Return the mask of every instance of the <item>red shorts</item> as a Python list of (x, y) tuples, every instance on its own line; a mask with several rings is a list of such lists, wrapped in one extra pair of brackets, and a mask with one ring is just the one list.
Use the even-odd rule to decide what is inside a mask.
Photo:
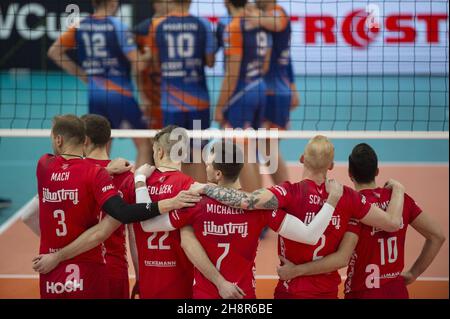
[(409, 294), (403, 279), (401, 276), (399, 279), (391, 281), (383, 285), (379, 288), (370, 289), (359, 291), (350, 292), (345, 295), (345, 299), (409, 299)]
[(40, 274), (40, 294), (42, 299), (104, 299), (109, 297), (108, 292), (108, 281), (106, 271), (106, 265), (86, 262), (77, 262), (75, 263), (64, 263), (57, 266), (54, 270), (47, 274)]
[(111, 265), (107, 264), (108, 279), (109, 287), (109, 299), (129, 299), (130, 297), (128, 269), (122, 266)]

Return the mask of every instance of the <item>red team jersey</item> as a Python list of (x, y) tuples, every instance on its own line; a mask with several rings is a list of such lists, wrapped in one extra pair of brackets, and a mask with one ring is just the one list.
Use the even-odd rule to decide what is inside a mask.
[[(192, 225), (197, 238), (205, 250), (211, 261), (217, 268), (226, 280), (237, 284), (246, 294), (245, 298), (256, 298), (255, 291), (255, 279), (254, 275), (256, 254), (260, 233), (265, 226), (270, 226), (273, 230), (278, 231), (286, 214), (283, 210), (267, 211), (248, 211), (227, 206), (207, 197), (203, 198), (195, 207), (170, 212), (170, 220), (174, 228), (180, 228), (186, 225)], [(210, 298), (217, 299), (221, 298), (216, 287), (195, 268), (194, 299), (205, 299)]]
[[(40, 158), (37, 167), (37, 173), (39, 201), (39, 216), (41, 237), (40, 248), (40, 255), (55, 252), (69, 244), (85, 231), (99, 222), (101, 208), (108, 199), (118, 194), (110, 176), (105, 169), (81, 158), (67, 160), (60, 156), (46, 154)], [(98, 286), (99, 282), (103, 275), (105, 262), (100, 245), (88, 251), (62, 263), (51, 272), (40, 276), (41, 297), (45, 298), (60, 297), (74, 297), (78, 298), (89, 297), (106, 297), (104, 287)], [(73, 288), (73, 282), (77, 282), (77, 287)], [(87, 263), (91, 267), (84, 267)]]
[[(178, 229), (170, 232), (157, 232), (149, 233), (144, 231), (140, 223), (135, 223), (133, 227), (135, 235), (139, 262), (139, 287), (140, 298), (145, 299), (181, 299), (192, 298), (193, 272), (193, 266), (185, 254), (180, 244), (180, 234)], [(187, 190), (194, 181), (192, 178), (178, 171), (171, 171), (163, 172), (156, 170), (146, 181), (150, 196), (153, 202), (174, 197), (182, 190)], [(135, 185), (133, 176), (129, 176), (124, 182), (121, 187), (124, 198), (128, 203), (135, 203)]]
[[(319, 259), (336, 251), (346, 231), (350, 218), (362, 219), (368, 212), (370, 208), (364, 197), (353, 190), (344, 186), (344, 192), (333, 214), (331, 222), (316, 245), (308, 245), (289, 240), (279, 236), (278, 247), (278, 253), (295, 264), (302, 264)], [(288, 181), (269, 189), (278, 199), (279, 207), (284, 209), (290, 214), (295, 216), (308, 225), (319, 211), (328, 198), (325, 183), (318, 185), (311, 180), (305, 180), (293, 184)], [(275, 291), (275, 298), (337, 298), (338, 289), (341, 279), (338, 271), (310, 276), (297, 277), (287, 281), (279, 281)]]
[[(126, 244), (126, 230), (125, 225), (121, 225), (104, 243), (106, 251), (105, 255), (110, 289), (110, 298), (117, 299), (129, 297), (129, 289), (128, 266)], [(123, 182), (128, 176), (133, 175), (130, 171), (125, 173), (116, 175), (113, 176), (113, 182), (116, 189), (119, 189)], [(107, 167), (111, 160), (101, 160), (86, 158), (85, 160), (102, 167)], [(102, 219), (106, 215), (102, 212)]]
[[(351, 221), (347, 231), (353, 232), (359, 236), (357, 245), (350, 261), (347, 273), (347, 279), (345, 285), (345, 290), (346, 298), (408, 298), (408, 294), (403, 277), (400, 276), (404, 266), (404, 250), (407, 227), (422, 211), (417, 205), (412, 198), (405, 194), (402, 225), (399, 231), (393, 232), (386, 232), (376, 228), (361, 224), (357, 221)], [(362, 190), (360, 193), (366, 198), (369, 203), (375, 204), (385, 211), (390, 201), (392, 190), (383, 188)]]

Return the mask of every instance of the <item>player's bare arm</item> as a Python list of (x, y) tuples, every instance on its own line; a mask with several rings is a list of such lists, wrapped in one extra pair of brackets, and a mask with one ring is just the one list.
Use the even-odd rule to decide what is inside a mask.
[(134, 298), (138, 293), (139, 295), (139, 269), (138, 256), (136, 242), (135, 236), (132, 223), (127, 226), (128, 235), (129, 249), (135, 273), (135, 284), (132, 290), (131, 299), (135, 299)]
[(223, 124), (223, 112), (234, 91), (236, 87), (238, 82), (241, 64), (242, 55), (229, 55), (226, 60), (225, 73), (221, 88), (220, 95), (216, 106), (215, 115), (215, 119), (218, 123)]
[(205, 64), (209, 67), (211, 68), (214, 67), (215, 61), (215, 55), (214, 53), (212, 54), (206, 54), (205, 57)]
[(270, 46), (267, 50), (267, 52), (264, 59), (263, 70), (263, 75), (267, 75), (265, 74), (269, 71), (270, 65), (271, 56), (272, 52), (272, 48)]
[(215, 285), (218, 290), (220, 296), (224, 299), (242, 299), (245, 294), (237, 285), (226, 280), (213, 264), (202, 246), (196, 237), (193, 228), (190, 226), (186, 226), (180, 229), (181, 241), (181, 246), (189, 259), (198, 270), (211, 282)]
[(371, 207), (369, 211), (365, 217), (361, 219), (361, 222), (367, 225), (371, 226), (376, 227), (383, 230), (388, 232), (392, 232), (396, 231), (401, 228), (402, 220), (403, 209), (404, 199), (404, 186), (396, 180), (390, 179), (384, 186), (388, 188), (392, 188), (392, 192), (390, 202), (385, 212), (375, 205), (371, 205)]
[(128, 53), (127, 57), (130, 62), (132, 66), (133, 73), (138, 74), (144, 70), (149, 64), (151, 61), (152, 56), (151, 54), (151, 50), (147, 47), (143, 47), (142, 52), (138, 50), (134, 50)]
[(107, 200), (101, 209), (108, 215), (98, 224), (92, 227), (87, 230), (71, 243), (57, 252), (52, 254), (41, 255), (33, 259), (33, 267), (37, 272), (46, 273), (50, 271), (62, 261), (75, 257), (97, 246), (104, 241), (123, 223), (129, 223), (141, 221), (158, 216), (158, 203), (147, 203), (131, 205), (127, 204), (117, 195)]
[(22, 207), (18, 213), (21, 217), (21, 220), (38, 236), (40, 236), (39, 209), (39, 199), (38, 195), (36, 195), (28, 202)]
[(55, 64), (56, 64), (68, 73), (79, 78), (84, 82), (87, 83), (87, 76), (84, 70), (71, 59), (67, 54), (68, 48), (62, 45), (62, 44), (59, 38), (50, 47), (47, 54), (49, 58), (53, 60)]
[(277, 267), (277, 272), (281, 280), (290, 280), (296, 277), (302, 276), (322, 274), (338, 270), (347, 266), (358, 241), (358, 235), (352, 232), (346, 232), (341, 242), (337, 251), (322, 258), (317, 260), (302, 264), (295, 264), (280, 255), (280, 259), (283, 265)]
[(442, 229), (436, 221), (432, 219), (430, 215), (423, 212), (422, 211), (410, 225), (416, 230), (426, 239), (420, 254), (410, 269), (402, 274), (405, 279), (405, 284), (409, 285), (415, 281), (429, 266), (435, 258), (444, 243), (446, 239)]
[(58, 264), (81, 254), (97, 246), (106, 240), (121, 224), (120, 222), (109, 216), (105, 216), (100, 223), (90, 228), (83, 233), (76, 239), (68, 245), (56, 252), (37, 256), (33, 260), (33, 269), (37, 272), (45, 274), (54, 269)]
[(125, 159), (121, 158), (118, 158), (111, 160), (105, 169), (106, 169), (109, 175), (115, 175), (124, 173), (130, 171), (133, 167), (129, 161)]
[(293, 110), (299, 106), (300, 106), (300, 96), (296, 86), (296, 83), (294, 82), (290, 84), (291, 91), (292, 93), (291, 104), (290, 109)]
[(228, 206), (236, 208), (240, 208), (249, 210), (264, 209), (270, 210), (278, 208), (278, 200), (274, 194), (267, 189), (263, 188), (250, 193), (234, 189), (222, 187), (212, 184), (207, 184), (195, 183), (191, 185), (190, 191), (197, 194), (204, 194)]
[(158, 207), (158, 202), (154, 203), (146, 203), (130, 205), (126, 204), (119, 195), (113, 195), (103, 204), (102, 209), (108, 215), (98, 224), (87, 230), (74, 241), (56, 254), (49, 254), (36, 257), (33, 261), (33, 268), (42, 273), (47, 272), (56, 267), (59, 262), (72, 258), (95, 247), (105, 240), (119, 227), (121, 223), (132, 223), (146, 220), (160, 215)]
[(286, 17), (274, 15), (272, 12), (266, 12), (258, 8), (253, 4), (248, 4), (245, 9), (245, 13), (246, 17), (253, 25), (261, 27), (266, 29), (272, 32), (279, 32), (284, 30), (287, 26)]

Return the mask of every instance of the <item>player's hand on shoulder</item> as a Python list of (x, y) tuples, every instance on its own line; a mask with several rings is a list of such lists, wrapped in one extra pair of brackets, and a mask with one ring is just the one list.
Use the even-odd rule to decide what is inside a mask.
[(51, 254), (46, 254), (40, 255), (36, 257), (32, 260), (33, 264), (33, 270), (42, 274), (46, 274), (53, 270), (60, 262), (57, 253), (49, 253)]
[(340, 198), (343, 194), (343, 185), (336, 180), (334, 179), (327, 179), (325, 186), (327, 191), (330, 196), (334, 196), (338, 198)]
[(129, 161), (123, 158), (116, 158), (109, 163), (107, 167), (107, 170), (110, 175), (122, 174), (123, 173), (130, 171), (133, 167)]
[(177, 194), (178, 195), (173, 198), (174, 204), (174, 209), (179, 209), (187, 207), (192, 207), (196, 205), (201, 199), (201, 196), (189, 190), (186, 191), (182, 191)]
[(251, 3), (248, 3), (245, 7), (245, 18), (247, 23), (251, 26), (255, 28), (260, 26), (261, 11), (257, 8), (255, 4)]
[(246, 295), (245, 294), (240, 287), (239, 287), (235, 284), (225, 280), (218, 285), (218, 292), (222, 299), (242, 299)]
[(190, 186), (189, 190), (191, 193), (199, 195), (204, 194), (205, 186), (206, 188), (207, 184), (195, 182)]
[(143, 175), (148, 178), (149, 177), (152, 175), (156, 168), (155, 166), (150, 166), (152, 165), (145, 163), (147, 164), (144, 164), (138, 168), (136, 170), (134, 174), (135, 174), (135, 176), (139, 175)]
[(277, 273), (281, 280), (290, 280), (296, 277), (298, 277), (297, 270), (297, 265), (296, 265), (284, 257), (283, 256), (279, 256), (280, 259), (283, 264), (277, 267)]
[(394, 179), (390, 179), (385, 183), (384, 187), (390, 189), (398, 189), (396, 190), (404, 191), (405, 189), (405, 187), (398, 181)]

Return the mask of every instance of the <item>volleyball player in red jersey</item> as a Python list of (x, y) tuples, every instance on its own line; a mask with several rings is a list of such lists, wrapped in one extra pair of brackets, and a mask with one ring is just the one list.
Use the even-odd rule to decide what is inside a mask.
[[(405, 299), (409, 297), (406, 285), (410, 284), (427, 269), (434, 259), (446, 239), (439, 226), (430, 216), (423, 212), (411, 197), (405, 194), (403, 213), (403, 220), (401, 228), (395, 232), (386, 232), (376, 228), (363, 225), (356, 220), (351, 220), (345, 236), (337, 252), (316, 261), (304, 264), (296, 265), (286, 260), (286, 264), (279, 268), (279, 275), (285, 279), (306, 275), (319, 274), (339, 269), (348, 265), (345, 287), (345, 297), (349, 299), (371, 299), (375, 298), (386, 299)], [(375, 179), (378, 174), (378, 159), (376, 153), (368, 144), (363, 143), (355, 146), (349, 157), (349, 175), (358, 191), (370, 202), (383, 209), (387, 208), (392, 190), (376, 186)], [(406, 235), (408, 223), (425, 237), (426, 241), (420, 255), (410, 269), (403, 273)]]
[[(139, 293), (141, 298), (190, 298), (192, 294), (193, 268), (180, 246), (179, 232), (163, 233), (145, 233), (140, 224), (136, 223), (133, 227), (136, 239), (139, 263)], [(197, 196), (191, 196), (186, 192), (179, 192), (183, 189), (188, 189), (193, 181), (190, 177), (178, 171), (180, 163), (171, 162), (170, 155), (171, 148), (178, 142), (168, 139), (175, 126), (170, 126), (160, 131), (155, 137), (154, 148), (154, 158), (158, 170), (154, 175), (155, 180), (149, 180), (149, 191), (153, 201), (158, 200), (159, 211), (164, 212), (192, 205), (201, 199)], [(35, 267), (37, 271), (43, 273), (47, 272), (68, 258), (81, 254), (100, 243), (119, 227), (120, 223), (110, 218), (104, 218), (102, 222), (88, 230), (71, 243), (55, 254), (48, 255)], [(126, 201), (134, 202), (135, 180), (129, 176), (123, 183), (120, 189)], [(139, 175), (139, 170), (136, 170), (136, 179)]]
[[(116, 299), (129, 299), (129, 287), (128, 268), (126, 244), (126, 232), (125, 225), (121, 225), (104, 243), (106, 251), (105, 255), (109, 289), (109, 298)], [(111, 162), (108, 155), (108, 145), (111, 140), (111, 129), (109, 121), (102, 116), (94, 114), (88, 114), (81, 117), (81, 120), (85, 123), (86, 131), (85, 152), (87, 161), (100, 166), (105, 167)], [(129, 171), (121, 174), (113, 175), (113, 184), (118, 190), (126, 177), (134, 175)]]
[[(104, 244), (106, 251), (105, 256), (108, 275), (108, 284), (109, 284), (108, 297), (116, 299), (129, 298), (129, 290), (128, 267), (126, 253), (126, 249), (125, 230), (123, 225), (107, 239)], [(107, 149), (110, 142), (111, 130), (110, 125), (107, 119), (101, 116), (92, 114), (88, 114), (81, 117), (85, 124), (86, 128), (86, 139), (84, 147), (84, 154), (89, 157), (85, 159), (106, 168), (111, 165), (111, 161), (108, 156)], [(37, 198), (35, 203), (30, 203), (27, 208), (22, 209), (27, 213), (22, 216), (22, 220), (40, 237), (39, 218), (39, 201)], [(127, 169), (125, 172), (112, 175), (114, 184), (118, 189), (126, 176), (131, 174)], [(128, 165), (128, 169), (132, 167)]]
[[(331, 142), (325, 137), (319, 135), (310, 140), (300, 160), (304, 165), (303, 178), (301, 182), (293, 183), (287, 182), (274, 186), (269, 189), (261, 189), (251, 193), (210, 185), (195, 184), (191, 187), (191, 191), (197, 191), (228, 205), (248, 209), (271, 209), (282, 208), (307, 224), (312, 221), (328, 196), (324, 183), (326, 179), (327, 171), (333, 168), (334, 148)], [(401, 222), (401, 214), (403, 206), (403, 188), (398, 184), (394, 183), (391, 201), (386, 213), (374, 206), (370, 206), (364, 197), (347, 187), (344, 187), (344, 192), (337, 206), (329, 226), (317, 244), (313, 246), (296, 243), (281, 236), (279, 237), (278, 248), (280, 255), (295, 263), (302, 263), (321, 258), (336, 251), (347, 227), (350, 218), (356, 218), (367, 224), (390, 231), (395, 231), (399, 229)], [(275, 298), (337, 298), (338, 286), (340, 282), (340, 277), (337, 271), (326, 275), (296, 278), (291, 281), (279, 281), (275, 293)]]
[[(191, 240), (187, 244), (182, 242), (183, 247), (198, 269), (195, 273), (194, 298), (199, 299), (227, 297), (227, 290), (233, 288), (228, 285), (234, 283), (239, 294), (237, 297), (256, 298), (254, 270), (256, 254), (260, 233), (264, 227), (269, 226), (283, 236), (292, 240), (309, 244), (315, 244), (319, 239), (329, 223), (336, 205), (342, 193), (342, 186), (336, 183), (330, 182), (331, 193), (327, 201), (315, 220), (307, 226), (298, 219), (282, 210), (274, 210), (248, 211), (229, 207), (205, 196), (194, 208), (178, 210), (151, 221), (141, 222), (143, 228), (147, 231), (169, 231), (188, 225), (192, 225), (200, 246)], [(243, 165), (243, 154), (239, 147), (232, 143), (217, 142), (212, 145), (207, 162), (207, 171), (208, 181), (234, 189), (240, 188), (239, 175)], [(149, 202), (149, 198), (146, 185), (143, 183), (136, 191), (137, 202)], [(203, 249), (206, 253), (206, 258), (201, 257)]]
[[(159, 210), (163, 211), (165, 203), (159, 203), (127, 205), (120, 197), (110, 177), (104, 168), (83, 159), (83, 155), (85, 136), (85, 125), (77, 116), (73, 115), (55, 116), (52, 129), (51, 140), (55, 155), (47, 154), (41, 157), (37, 166), (37, 176), (39, 203), (39, 219), (41, 237), (40, 248), (40, 255), (33, 260), (33, 267), (37, 270), (41, 270), (41, 263), (47, 259), (62, 260), (61, 264), (57, 263), (48, 272), (45, 268), (40, 274), (40, 290), (42, 298), (108, 298), (108, 287), (104, 259), (99, 244), (111, 235), (112, 231), (98, 242), (84, 250), (82, 254), (76, 255), (65, 254), (62, 249), (90, 227), (98, 225), (101, 210), (111, 216), (106, 216), (101, 223), (106, 224), (111, 221), (127, 223), (141, 221), (159, 215)], [(168, 207), (172, 209), (177, 207)]]
[[(345, 298), (409, 298), (406, 286), (412, 283), (427, 269), (434, 259), (445, 241), (445, 237), (438, 223), (428, 214), (424, 212), (411, 197), (405, 194), (405, 202), (403, 212), (402, 227), (397, 232), (388, 233), (376, 228), (354, 223), (348, 230), (359, 237), (354, 253), (350, 261), (345, 288)], [(379, 172), (377, 155), (369, 145), (363, 143), (356, 146), (349, 157), (349, 175), (358, 191), (362, 194), (371, 202), (384, 209), (389, 201), (390, 190), (377, 187), (375, 179)], [(403, 272), (405, 243), (408, 223), (426, 239), (420, 254), (412, 266), (408, 271)], [(367, 254), (368, 250), (372, 250), (372, 254)]]
[[(138, 252), (139, 284), (139, 294), (141, 299), (181, 299), (192, 298), (193, 272), (193, 266), (185, 254), (180, 244), (180, 234), (179, 230), (173, 231), (155, 232), (146, 230), (141, 223), (135, 223), (133, 227)], [(144, 190), (152, 201), (170, 198), (189, 188), (194, 181), (191, 177), (181, 172), (181, 162), (176, 161), (171, 158), (171, 152), (180, 140), (170, 138), (171, 134), (176, 134), (176, 129), (185, 130), (174, 125), (170, 125), (159, 131), (154, 139), (153, 154), (156, 170), (146, 181), (149, 187)], [(128, 178), (120, 188), (126, 201), (130, 203), (136, 203), (135, 188), (135, 182), (134, 178)], [(185, 136), (186, 146), (188, 141)]]

